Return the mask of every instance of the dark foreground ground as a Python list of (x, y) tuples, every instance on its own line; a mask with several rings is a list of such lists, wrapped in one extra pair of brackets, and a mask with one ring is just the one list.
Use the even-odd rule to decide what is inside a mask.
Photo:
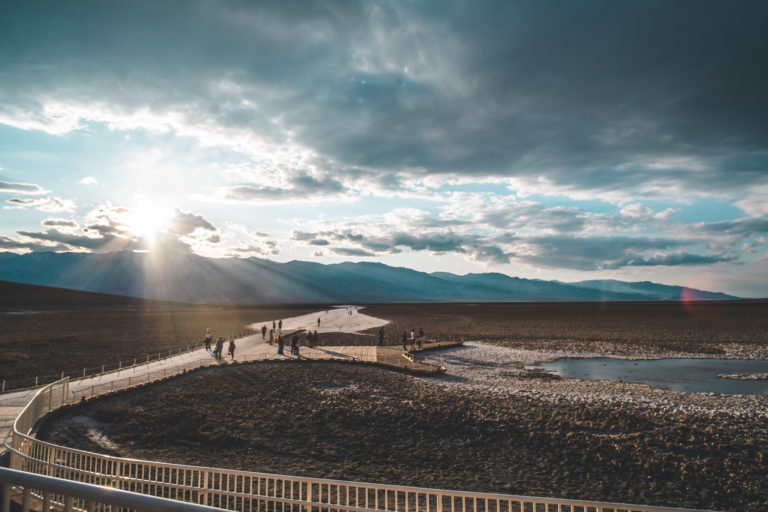
[[(64, 445), (130, 457), (266, 472), (431, 487), (713, 509), (762, 511), (768, 501), (768, 428), (763, 420), (723, 415), (658, 412), (624, 404), (603, 406), (496, 396), (463, 388), (453, 388), (376, 368), (335, 363), (267, 363), (198, 371), (143, 390), (135, 390), (66, 410), (45, 426), (40, 437)], [(108, 450), (88, 439), (87, 428), (103, 432), (113, 445)], [(90, 417), (95, 423), (84, 422), (76, 416)]]

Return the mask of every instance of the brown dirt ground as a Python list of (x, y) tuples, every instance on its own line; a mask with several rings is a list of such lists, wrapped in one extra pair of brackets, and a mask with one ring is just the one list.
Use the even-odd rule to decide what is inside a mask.
[[(478, 391), (445, 387), (424, 380), (376, 368), (335, 363), (261, 363), (216, 370), (205, 369), (141, 390), (134, 390), (59, 412), (43, 429), (40, 437), (61, 444), (130, 457), (276, 473), (431, 487), (726, 510), (761, 511), (768, 500), (768, 429), (760, 421), (747, 418), (664, 413), (627, 406), (588, 405), (491, 396)], [(91, 416), (118, 449), (107, 451), (87, 439), (81, 428), (64, 419), (79, 415)]]
[[(564, 343), (577, 350), (591, 351), (590, 347), (607, 343), (620, 347), (624, 345), (660, 353), (665, 351), (720, 354), (719, 344), (732, 343), (768, 345), (768, 301), (736, 301), (687, 303), (669, 302), (601, 303), (493, 303), (459, 304), (372, 305), (363, 310), (364, 314), (392, 320), (385, 328), (389, 344), (398, 344), (404, 331), (423, 329), (428, 338), (447, 338), (501, 342), (506, 346), (538, 350), (561, 349)], [(367, 332), (374, 335), (376, 329)]]
[[(561, 348), (566, 342), (570, 349), (599, 352), (609, 343), (619, 353), (635, 350), (661, 354), (667, 351), (717, 354), (722, 352), (721, 343), (735, 343), (768, 345), (768, 301), (738, 301), (689, 303), (514, 303), (369, 305), (363, 313), (393, 321), (385, 327), (387, 345), (399, 345), (403, 331), (423, 329), (427, 338), (483, 340), (515, 348), (546, 350)], [(81, 375), (84, 367), (90, 373), (100, 370), (100, 365), (117, 366), (118, 361), (126, 362), (196, 343), (200, 345), (205, 328), (211, 327), (215, 336), (230, 336), (242, 331), (249, 324), (321, 310), (324, 306), (300, 305), (213, 308), (204, 306), (152, 303), (137, 299), (126, 309), (125, 298), (110, 296), (99, 297), (95, 305), (91, 293), (72, 301), (77, 306), (74, 310), (24, 314), (0, 314), (0, 378), (8, 379), (7, 388), (33, 385), (35, 375), (47, 383), (61, 374)], [(371, 345), (377, 342), (377, 328), (362, 334), (322, 333), (320, 345)], [(68, 296), (57, 290), (56, 307), (61, 308)], [(83, 310), (87, 305), (91, 309), (100, 303), (110, 308), (101, 311)]]

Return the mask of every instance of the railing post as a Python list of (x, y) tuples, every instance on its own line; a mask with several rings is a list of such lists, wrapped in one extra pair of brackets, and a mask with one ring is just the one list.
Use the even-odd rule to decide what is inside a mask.
[(31, 488), (27, 486), (28, 487), (25, 487), (23, 491), (22, 506), (22, 512), (29, 512), (30, 510), (31, 492)]
[(2, 507), (1, 512), (10, 512), (10, 498), (12, 487), (10, 483), (3, 483), (3, 492)]
[(86, 369), (84, 367), (83, 370), (82, 376), (85, 377), (86, 373)]

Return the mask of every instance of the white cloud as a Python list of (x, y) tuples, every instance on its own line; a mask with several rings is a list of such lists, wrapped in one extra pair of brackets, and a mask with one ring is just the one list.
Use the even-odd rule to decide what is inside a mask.
[(77, 181), (78, 184), (85, 185), (94, 185), (98, 183), (96, 179), (97, 178), (95, 178), (91, 176), (86, 176)]

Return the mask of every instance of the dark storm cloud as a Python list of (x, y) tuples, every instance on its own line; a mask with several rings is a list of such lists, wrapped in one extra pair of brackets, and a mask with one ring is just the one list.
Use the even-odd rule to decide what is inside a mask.
[[(520, 246), (514, 257), (520, 261), (543, 267), (583, 270), (617, 269), (625, 266), (656, 265), (678, 265), (711, 263), (719, 261), (731, 261), (716, 257), (702, 257), (695, 262), (696, 256), (682, 253), (672, 256), (661, 251), (678, 251), (680, 247), (696, 245), (700, 241), (657, 238), (616, 236), (610, 237), (581, 237), (554, 235), (552, 236), (537, 236), (515, 239)], [(647, 258), (643, 255), (649, 251), (662, 254)]]
[(428, 251), (436, 254), (453, 253), (462, 255), (474, 260), (489, 263), (509, 263), (509, 255), (494, 243), (472, 234), (462, 234), (446, 231), (416, 234), (412, 234), (401, 231), (395, 231), (376, 234), (368, 234), (350, 229), (323, 231), (317, 233), (299, 232), (294, 232), (291, 239), (313, 245), (323, 246), (329, 244), (328, 239), (341, 242), (346, 242), (357, 246), (355, 253), (351, 252), (341, 253), (337, 247), (331, 248), (334, 252), (351, 256), (373, 256), (381, 253), (398, 254), (404, 249), (412, 251)]
[(28, 250), (37, 252), (68, 251), (70, 248), (62, 244), (48, 245), (32, 242), (28, 242), (20, 241), (0, 234), (0, 247), (3, 251), (22, 250)]
[(624, 262), (617, 263), (614, 268), (618, 268), (622, 266), (657, 266), (702, 265), (707, 265), (715, 263), (735, 261), (736, 257), (732, 256), (709, 256), (694, 254), (683, 252), (676, 252), (667, 254), (655, 255), (649, 258), (631, 258)]
[(13, 205), (18, 208), (32, 208), (40, 211), (51, 212), (62, 212), (74, 210), (75, 206), (74, 201), (51, 196), (49, 197), (45, 197), (33, 199), (25, 198), (13, 198), (6, 200), (6, 202)]
[(44, 189), (38, 185), (34, 184), (22, 183), (16, 183), (0, 181), (0, 192), (10, 192), (24, 194), (43, 194), (47, 192)]
[(295, 200), (299, 201), (312, 200), (320, 197), (335, 196), (347, 192), (346, 188), (338, 181), (327, 176), (317, 178), (305, 173), (300, 173), (291, 176), (286, 187), (259, 186), (245, 186), (225, 187), (220, 189), (218, 194), (221, 199), (242, 202)]
[(49, 219), (45, 219), (41, 224), (47, 227), (58, 227), (75, 228), (79, 227), (77, 222), (65, 219), (59, 219), (51, 218)]
[(700, 223), (694, 226), (694, 229), (704, 234), (711, 235), (719, 235), (739, 238), (768, 233), (768, 217), (762, 217), (760, 218), (747, 218), (731, 221), (727, 221)]
[(476, 217), (476, 221), (496, 228), (513, 230), (520, 229), (539, 229), (552, 230), (558, 232), (578, 232), (584, 227), (588, 212), (575, 208), (549, 208), (537, 203), (519, 204), (506, 205), (495, 208), (490, 208), (479, 213)]
[(376, 254), (361, 249), (355, 248), (338, 247), (334, 247), (329, 249), (336, 254), (346, 256), (369, 257), (374, 257)]
[(96, 238), (73, 234), (63, 233), (55, 229), (49, 229), (43, 233), (39, 232), (17, 231), (18, 234), (26, 237), (54, 243), (64, 244), (81, 249), (88, 249), (94, 251), (107, 251), (130, 250), (139, 248), (134, 240), (115, 236), (111, 234)]
[(167, 226), (168, 231), (180, 235), (188, 235), (198, 229), (210, 231), (216, 231), (215, 227), (201, 215), (182, 211), (178, 209), (176, 209), (173, 217), (168, 221)]
[[(6, 59), (0, 59), (0, 120), (20, 126), (51, 126), (45, 103), (53, 98), (66, 104), (83, 105), (127, 115), (145, 110), (157, 115), (174, 113), (188, 125), (241, 130), (274, 144), (296, 142), (336, 166), (337, 173), (381, 187), (401, 187), (404, 177), (454, 173), (478, 178), (542, 176), (566, 190), (658, 196), (685, 192), (734, 193), (766, 181), (768, 118), (766, 55), (768, 3), (762, 2), (614, 2), (470, 2), (440, 1), (412, 3), (194, 2), (95, 2), (5, 3), (0, 14)], [(307, 174), (285, 188), (255, 186), (230, 189), (226, 195), (235, 200), (251, 200), (313, 190), (319, 195), (343, 192), (341, 182), (316, 182)], [(63, 132), (77, 125), (57, 119)], [(365, 178), (356, 168), (382, 178)]]

